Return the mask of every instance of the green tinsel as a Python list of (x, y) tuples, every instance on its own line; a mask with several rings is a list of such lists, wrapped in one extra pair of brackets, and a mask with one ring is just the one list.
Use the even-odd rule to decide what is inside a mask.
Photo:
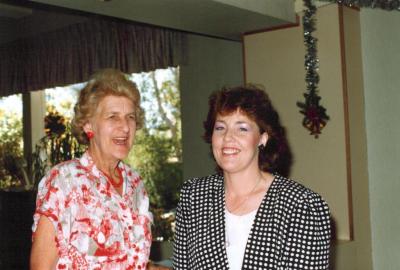
[(320, 0), (320, 1), (336, 3), (341, 4), (352, 7), (353, 6), (357, 7), (378, 8), (386, 10), (396, 10), (400, 11), (400, 0)]
[(304, 11), (304, 15), (302, 19), (304, 32), (303, 32), (306, 49), (305, 61), (306, 77), (305, 79), (306, 83), (306, 93), (304, 93), (305, 101), (303, 102), (297, 102), (297, 104), (301, 109), (300, 111), (304, 116), (302, 123), (304, 127), (310, 131), (310, 134), (317, 138), (329, 119), (329, 117), (326, 113), (326, 109), (319, 104), (321, 98), (318, 94), (318, 85), (319, 81), (318, 68), (319, 61), (317, 55), (317, 39), (312, 34), (315, 30), (315, 19), (316, 7), (311, 0), (304, 0), (304, 4), (306, 8)]

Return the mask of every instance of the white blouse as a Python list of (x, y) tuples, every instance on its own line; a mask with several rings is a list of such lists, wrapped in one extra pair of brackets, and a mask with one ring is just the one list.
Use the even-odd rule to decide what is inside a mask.
[(225, 208), (225, 232), (226, 240), (225, 238), (227, 257), (228, 257), (229, 267), (230, 270), (241, 270), (246, 245), (255, 216), (257, 212), (257, 208), (251, 212), (241, 216), (239, 216), (232, 214)]

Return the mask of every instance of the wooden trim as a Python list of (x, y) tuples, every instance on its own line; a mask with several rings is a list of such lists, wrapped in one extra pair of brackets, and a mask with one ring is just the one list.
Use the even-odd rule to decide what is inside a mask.
[(350, 240), (354, 240), (354, 232), (353, 215), (352, 192), (351, 154), (350, 143), (350, 133), (349, 114), (348, 95), (347, 80), (346, 57), (345, 37), (344, 33), (344, 29), (343, 6), (338, 4), (339, 28), (340, 42), (341, 64), (342, 80), (343, 100), (344, 114), (345, 136), (346, 158), (347, 184), (347, 189), (349, 209), (349, 236)]
[(296, 13), (296, 22), (294, 23), (290, 23), (273, 27), (262, 29), (246, 32), (242, 34), (242, 36), (261, 33), (267, 32), (284, 29), (287, 28), (298, 27), (300, 24), (300, 20), (298, 15)]

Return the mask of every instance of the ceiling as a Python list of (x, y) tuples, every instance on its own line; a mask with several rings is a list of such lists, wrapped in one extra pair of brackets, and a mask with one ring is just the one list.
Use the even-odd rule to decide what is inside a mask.
[[(294, 0), (113, 0), (109, 1), (99, 0), (22, 0), (7, 1), (0, 0), (0, 23), (5, 20), (17, 20), (33, 14), (32, 10), (36, 8), (47, 8), (52, 7), (68, 11), (78, 11), (82, 14), (89, 13), (103, 15), (153, 25), (232, 40), (240, 40), (243, 33), (251, 32), (270, 28), (296, 22)], [(47, 24), (53, 24), (49, 20)]]
[(2, 4), (0, 0), (0, 18), (11, 19), (18, 19), (27, 16), (32, 15), (32, 9), (19, 6), (11, 5), (3, 3)]

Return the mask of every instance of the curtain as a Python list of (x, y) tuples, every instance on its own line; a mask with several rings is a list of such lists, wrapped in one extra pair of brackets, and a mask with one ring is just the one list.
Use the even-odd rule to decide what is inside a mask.
[(85, 81), (97, 70), (103, 68), (116, 68), (126, 73), (135, 73), (184, 64), (185, 58), (185, 35), (180, 32), (167, 29), (107, 20), (103, 19), (91, 19), (91, 20), (76, 24), (54, 31), (27, 38), (17, 40), (0, 46), (0, 96), (27, 92), (57, 86), (61, 86)]

